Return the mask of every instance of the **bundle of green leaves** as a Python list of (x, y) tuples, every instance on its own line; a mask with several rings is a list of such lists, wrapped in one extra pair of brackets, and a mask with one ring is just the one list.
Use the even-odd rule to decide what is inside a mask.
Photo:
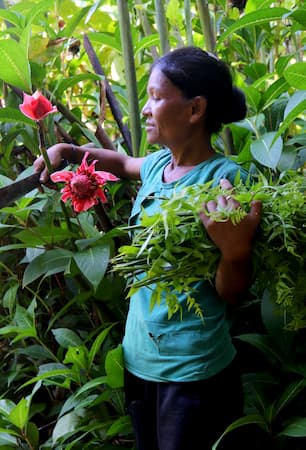
[[(151, 308), (165, 298), (170, 317), (178, 310), (177, 293), (182, 292), (186, 293), (188, 309), (194, 308), (196, 314), (201, 316), (203, 312), (192, 296), (194, 282), (205, 278), (213, 284), (220, 255), (219, 251), (208, 236), (199, 216), (199, 212), (203, 204), (221, 194), (227, 195), (220, 186), (212, 187), (212, 182), (203, 185), (189, 186), (167, 199), (162, 199), (160, 211), (150, 216), (143, 213), (139, 225), (124, 227), (124, 231), (130, 233), (133, 237), (130, 244), (120, 247), (118, 255), (112, 259), (113, 270), (124, 276), (128, 280), (129, 296), (143, 286), (152, 286)], [(231, 210), (225, 209), (214, 213), (213, 218), (218, 221), (231, 220), (236, 224), (247, 214), (252, 200), (260, 199), (263, 206), (261, 222), (257, 232), (252, 255), (253, 279), (252, 292), (260, 300), (266, 289), (272, 300), (283, 311), (287, 328), (296, 329), (306, 326), (305, 286), (304, 282), (305, 268), (305, 177), (296, 173), (291, 176), (272, 183), (262, 176), (257, 182), (236, 185), (231, 195), (241, 204), (238, 209)]]

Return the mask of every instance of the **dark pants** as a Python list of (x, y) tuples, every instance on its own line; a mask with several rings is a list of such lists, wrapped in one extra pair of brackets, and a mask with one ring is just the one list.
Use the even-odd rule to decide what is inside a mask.
[[(230, 423), (243, 415), (243, 395), (241, 379), (233, 363), (223, 371), (210, 379), (196, 382), (181, 382), (159, 383), (144, 381), (126, 371), (125, 378), (126, 402), (129, 413), (131, 417), (135, 433), (137, 450), (211, 450), (212, 445), (220, 436), (224, 430)], [(236, 433), (229, 433), (227, 438), (221, 441), (217, 449), (246, 450), (234, 441)]]

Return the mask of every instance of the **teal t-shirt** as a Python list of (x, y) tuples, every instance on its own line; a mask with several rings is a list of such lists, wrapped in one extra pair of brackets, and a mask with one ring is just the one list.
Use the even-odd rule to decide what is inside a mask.
[[(154, 286), (140, 288), (131, 298), (123, 343), (124, 364), (127, 370), (139, 377), (146, 380), (161, 382), (170, 381), (196, 381), (208, 378), (216, 374), (227, 366), (234, 358), (236, 351), (233, 345), (226, 319), (226, 303), (219, 298), (213, 286), (204, 280), (195, 284), (196, 292), (192, 295), (201, 306), (204, 318), (204, 322), (191, 311), (187, 311), (185, 307), (185, 298), (184, 294), (178, 295), (178, 300), (181, 304), (183, 309), (183, 315), (181, 320), (180, 313), (174, 314), (169, 320), (166, 302), (162, 300), (160, 305), (156, 306), (150, 312), (150, 300)], [(202, 184), (212, 180), (218, 185), (220, 178), (226, 178), (233, 182), (237, 172), (241, 172), (242, 178), (246, 177), (247, 173), (233, 161), (221, 155), (216, 155), (196, 166), (178, 180), (168, 183), (163, 182), (163, 173), (164, 169), (171, 159), (171, 152), (167, 150), (160, 150), (146, 157), (141, 168), (141, 177), (142, 185), (139, 191), (131, 213), (131, 223), (136, 223), (139, 219), (142, 207), (150, 215), (156, 212), (160, 207), (160, 198), (169, 197), (187, 185)]]

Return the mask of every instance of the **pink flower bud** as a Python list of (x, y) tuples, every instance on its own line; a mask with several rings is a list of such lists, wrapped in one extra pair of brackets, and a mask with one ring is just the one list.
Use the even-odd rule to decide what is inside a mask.
[(19, 105), (19, 107), (22, 113), (29, 118), (36, 121), (39, 121), (43, 119), (51, 113), (57, 112), (57, 108), (51, 104), (52, 103), (37, 90), (33, 95), (29, 95), (23, 92), (23, 103)]

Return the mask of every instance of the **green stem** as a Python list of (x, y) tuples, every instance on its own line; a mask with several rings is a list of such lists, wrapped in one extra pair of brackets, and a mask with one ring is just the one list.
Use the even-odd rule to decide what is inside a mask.
[(166, 53), (170, 50), (170, 46), (168, 36), (168, 32), (167, 21), (165, 11), (165, 6), (163, 1), (159, 0), (155, 0), (156, 19), (157, 27), (160, 37), (160, 42), (162, 54)]
[(130, 18), (127, 0), (117, 0), (118, 9), (118, 13), (120, 29), (120, 33), (123, 55), (125, 71), (127, 90), (130, 122), (132, 142), (132, 146), (133, 156), (137, 156), (139, 151), (139, 147), (141, 139), (141, 125), (139, 109), (136, 75), (133, 44), (132, 40)]
[(210, 16), (208, 1), (204, 0), (197, 0), (196, 2), (200, 18), (200, 20), (205, 40), (206, 50), (210, 52), (214, 52), (216, 43), (215, 35), (213, 29)]
[(42, 120), (38, 120), (37, 122), (38, 126), (39, 136), (39, 148), (42, 156), (44, 160), (49, 173), (52, 173), (53, 169), (53, 168), (50, 162), (46, 149), (45, 141), (44, 130), (43, 122)]
[(188, 45), (192, 45), (194, 44), (193, 39), (192, 18), (191, 20), (191, 4), (190, 0), (184, 0), (184, 11), (185, 17), (186, 31), (187, 43)]

